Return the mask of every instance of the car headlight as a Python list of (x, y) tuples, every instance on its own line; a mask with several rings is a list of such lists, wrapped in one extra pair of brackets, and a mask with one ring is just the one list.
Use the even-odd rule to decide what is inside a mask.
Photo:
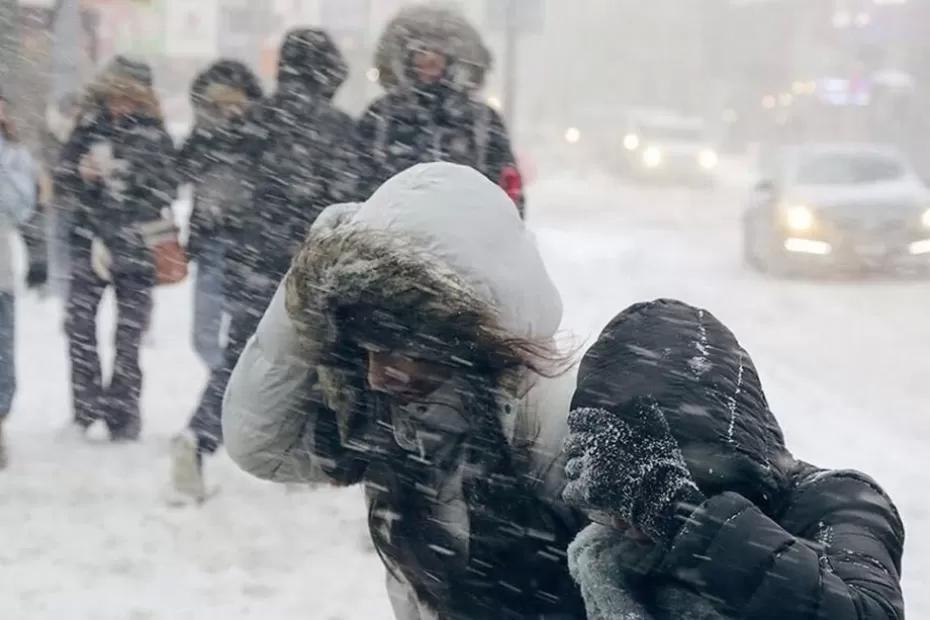
[(633, 133), (630, 133), (625, 136), (623, 140), (623, 144), (626, 149), (630, 151), (634, 151), (638, 149), (640, 144), (639, 136)]
[(660, 149), (655, 146), (650, 146), (644, 150), (642, 160), (644, 165), (649, 168), (655, 168), (661, 165), (663, 157)]
[(711, 170), (715, 168), (719, 162), (719, 158), (715, 151), (708, 149), (700, 151), (698, 158), (699, 165), (706, 170)]
[(930, 228), (930, 209), (927, 209), (923, 214), (921, 220), (922, 223), (924, 227), (929, 228)]
[(795, 232), (805, 232), (809, 231), (814, 227), (815, 219), (814, 214), (809, 207), (802, 205), (794, 205), (788, 207), (785, 211), (785, 220), (789, 228)]

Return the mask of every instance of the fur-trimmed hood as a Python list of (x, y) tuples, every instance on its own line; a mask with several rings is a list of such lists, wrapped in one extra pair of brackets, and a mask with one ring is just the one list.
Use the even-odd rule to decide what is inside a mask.
[(427, 357), (478, 365), (499, 372), (499, 401), (510, 400), (518, 414), (501, 420), (509, 440), (517, 444), (541, 445), (557, 455), (564, 424), (553, 415), (562, 398), (573, 378), (567, 375), (556, 380), (545, 380), (532, 370), (546, 370), (547, 359), (540, 359), (536, 368), (527, 369), (522, 360), (507, 357), (508, 346), (516, 341), (535, 345), (523, 353), (551, 353), (562, 315), (561, 299), (544, 266), (531, 232), (527, 230), (505, 193), (479, 173), (467, 167), (444, 163), (418, 165), (392, 178), (364, 204), (333, 206), (322, 214), (295, 259), (285, 283), (287, 309), (310, 359), (321, 359), (320, 380), (333, 406), (344, 409), (353, 396), (344, 391), (349, 382), (338, 374), (346, 361), (338, 353), (344, 330), (385, 347), (414, 348)]
[(331, 329), (332, 310), (353, 300), (378, 299), (384, 308), (412, 314), (408, 330), (436, 318), (454, 328), (471, 320), (506, 337), (547, 344), (553, 339), (562, 317), (561, 299), (544, 266), (531, 232), (527, 230), (506, 194), (481, 174), (467, 167), (444, 163), (418, 165), (392, 178), (365, 203), (356, 207), (342, 207), (323, 216), (295, 259), (288, 283), (288, 309), (300, 329), (319, 334)]
[(457, 90), (469, 93), (481, 88), (492, 65), (492, 56), (477, 29), (458, 11), (442, 5), (418, 4), (402, 8), (386, 27), (379, 40), (374, 61), (379, 73), (379, 82), (388, 91), (409, 90), (411, 86), (409, 71), (410, 54), (413, 50), (425, 48), (441, 50), (446, 54), (448, 62), (447, 77), (451, 86)]

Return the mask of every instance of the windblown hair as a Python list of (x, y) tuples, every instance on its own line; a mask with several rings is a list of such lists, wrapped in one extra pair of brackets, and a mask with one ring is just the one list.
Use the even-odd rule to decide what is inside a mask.
[(567, 359), (556, 351), (552, 343), (534, 341), (512, 335), (500, 327), (494, 308), (481, 298), (463, 278), (434, 257), (387, 235), (353, 227), (341, 227), (308, 239), (294, 261), (287, 282), (287, 308), (304, 342), (322, 346), (323, 353), (335, 351), (341, 343), (372, 344), (385, 348), (404, 351), (440, 364), (452, 365), (471, 373), (491, 377), (500, 388), (516, 390), (527, 371), (543, 376), (557, 376), (567, 368)]
[(115, 98), (125, 98), (133, 102), (136, 112), (140, 116), (161, 122), (165, 121), (161, 105), (152, 85), (116, 70), (111, 66), (101, 71), (94, 82), (88, 86), (82, 106), (82, 110), (86, 112), (96, 109), (105, 109), (107, 100)]

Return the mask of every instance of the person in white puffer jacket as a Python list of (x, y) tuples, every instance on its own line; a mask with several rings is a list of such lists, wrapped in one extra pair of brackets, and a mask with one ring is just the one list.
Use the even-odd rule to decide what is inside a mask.
[(27, 148), (18, 141), (12, 121), (8, 115), (5, 98), (0, 93), (0, 470), (6, 466), (7, 458), (4, 440), (3, 426), (11, 409), (16, 386), (15, 363), (15, 313), (13, 259), (10, 238), (17, 226), (25, 222), (35, 208), (36, 194), (36, 166)]
[(224, 402), (223, 429), (230, 455), (247, 472), (272, 481), (365, 485), (371, 538), (388, 572), (388, 589), (397, 619), (521, 617), (548, 619), (585, 619), (584, 606), (567, 570), (566, 547), (586, 519), (561, 501), (564, 475), (560, 453), (574, 378), (554, 340), (562, 318), (561, 299), (546, 271), (533, 238), (504, 191), (472, 168), (443, 163), (417, 165), (387, 181), (365, 204), (329, 207), (317, 220), (232, 375)]

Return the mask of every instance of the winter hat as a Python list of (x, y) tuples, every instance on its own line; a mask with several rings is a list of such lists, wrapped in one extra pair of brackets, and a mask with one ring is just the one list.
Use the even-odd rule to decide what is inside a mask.
[(285, 89), (296, 86), (317, 90), (327, 98), (331, 98), (348, 77), (348, 66), (346, 60), (329, 35), (323, 30), (312, 28), (294, 29), (286, 35), (281, 47), (277, 79), (279, 88)]

